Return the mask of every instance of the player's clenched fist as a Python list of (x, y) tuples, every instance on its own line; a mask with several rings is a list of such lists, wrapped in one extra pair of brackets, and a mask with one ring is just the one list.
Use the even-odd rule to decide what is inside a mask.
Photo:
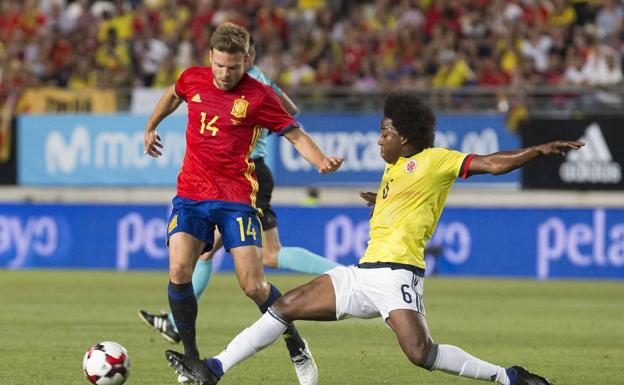
[(322, 162), (321, 166), (319, 168), (319, 173), (323, 174), (326, 173), (331, 173), (337, 170), (341, 165), (344, 159), (343, 157), (335, 157), (331, 156), (329, 157), (325, 157)]

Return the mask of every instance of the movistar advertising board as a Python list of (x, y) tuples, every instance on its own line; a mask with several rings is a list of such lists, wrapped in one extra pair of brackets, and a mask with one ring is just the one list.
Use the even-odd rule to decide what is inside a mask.
[[(142, 115), (113, 115), (21, 115), (18, 120), (18, 183), (24, 185), (131, 186), (173, 186), (184, 156), (186, 117), (178, 115), (168, 117), (160, 125), (158, 131), (164, 143), (164, 155), (154, 159), (143, 153), (143, 130), (147, 117)], [(327, 154), (343, 156), (346, 161), (336, 174), (319, 175), (296, 151), (286, 139), (269, 135), (269, 158), (267, 163), (272, 167), (278, 184), (294, 186), (321, 185), (377, 185), (384, 166), (377, 143), (381, 116), (370, 114), (348, 115), (302, 115), (298, 117), (310, 134)], [(487, 153), (519, 146), (517, 138), (505, 130), (503, 118), (499, 116), (465, 115), (439, 116), (436, 145), (460, 150), (469, 153)], [(520, 184), (519, 170), (502, 176), (479, 176), (457, 183), (493, 183)]]
[(119, 186), (174, 185), (185, 151), (185, 119), (178, 117), (166, 118), (160, 125), (158, 131), (165, 146), (162, 158), (153, 158), (143, 153), (144, 143), (143, 129), (147, 118), (143, 116), (121, 115), (21, 115), (18, 119), (18, 183), (24, 185), (100, 185)]
[[(428, 273), (456, 276), (503, 276), (538, 278), (597, 278), (624, 279), (624, 209), (559, 209), (447, 208), (443, 214), (430, 244), (442, 247), (442, 256), (428, 259)], [(0, 267), (13, 269), (32, 268), (113, 269), (121, 271), (132, 269), (150, 269), (167, 270), (168, 252), (165, 243), (169, 207), (165, 205), (76, 205), (0, 204)], [(280, 222), (282, 245), (303, 247), (343, 264), (354, 264), (367, 248), (369, 209), (361, 207), (305, 208), (279, 205), (276, 209)], [(216, 271), (233, 271), (232, 257), (220, 251), (215, 258), (214, 267)], [(301, 231), (301, 218), (305, 218), (305, 231)]]
[(624, 166), (624, 133), (622, 129), (622, 117), (600, 117), (596, 119), (535, 119), (530, 122), (527, 128), (523, 130), (522, 138), (524, 145), (528, 146), (555, 140), (570, 140), (581, 141), (586, 144), (579, 151), (569, 151), (564, 157), (554, 156), (541, 158), (526, 166), (523, 175), (523, 186), (529, 188), (591, 190), (624, 190), (624, 178), (622, 174)]

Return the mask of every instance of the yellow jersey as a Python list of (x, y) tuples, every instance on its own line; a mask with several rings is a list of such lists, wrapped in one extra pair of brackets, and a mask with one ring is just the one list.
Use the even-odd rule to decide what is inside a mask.
[(360, 263), (392, 263), (413, 266), (425, 270), (424, 249), (434, 231), (445, 204), (448, 193), (457, 177), (466, 178), (469, 164), (473, 156), (456, 151), (443, 148), (428, 148), (408, 158), (400, 157), (396, 164), (387, 164), (379, 188), (370, 222), (370, 239), (364, 256), (360, 259)]

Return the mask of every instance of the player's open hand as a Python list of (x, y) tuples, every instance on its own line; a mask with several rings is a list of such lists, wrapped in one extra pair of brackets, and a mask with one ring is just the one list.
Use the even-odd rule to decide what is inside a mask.
[(574, 141), (563, 141), (559, 140), (548, 143), (543, 144), (539, 146), (539, 149), (543, 155), (552, 155), (552, 154), (564, 156), (568, 150), (577, 150), (586, 144), (584, 142)]
[(148, 131), (145, 133), (144, 144), (144, 153), (149, 155), (153, 157), (158, 157), (162, 155), (162, 152), (158, 149), (162, 149), (163, 147), (160, 136), (154, 131)]
[(331, 173), (336, 171), (341, 165), (344, 159), (343, 157), (338, 157), (330, 156), (324, 158), (322, 163), (320, 167), (319, 168), (319, 173), (323, 174), (326, 173)]
[(362, 192), (362, 190), (359, 194), (366, 202), (368, 207), (376, 205), (375, 204), (376, 198), (377, 197), (377, 193), (371, 192)]

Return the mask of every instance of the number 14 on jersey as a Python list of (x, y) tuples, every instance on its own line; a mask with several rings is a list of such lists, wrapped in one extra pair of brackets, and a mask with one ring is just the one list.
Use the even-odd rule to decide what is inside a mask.
[(207, 115), (205, 112), (201, 112), (201, 123), (200, 134), (202, 134), (203, 135), (205, 130), (207, 129), (211, 131), (212, 132), (212, 136), (215, 136), (219, 130), (219, 129), (214, 123), (218, 120), (219, 116), (217, 115), (212, 118), (208, 123), (206, 123), (206, 119)]

